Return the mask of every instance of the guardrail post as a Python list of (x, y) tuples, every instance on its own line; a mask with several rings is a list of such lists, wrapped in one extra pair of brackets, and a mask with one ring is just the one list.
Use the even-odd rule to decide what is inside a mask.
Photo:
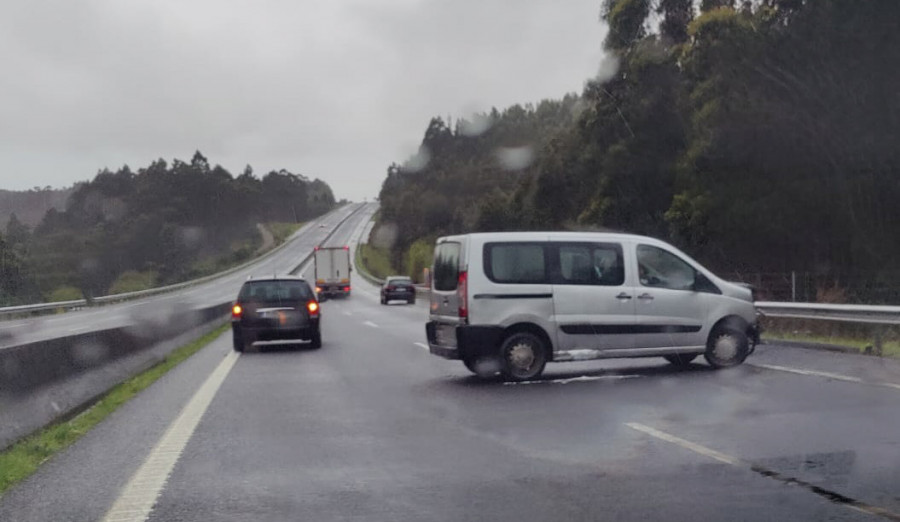
[(883, 328), (876, 326), (875, 330), (874, 339), (874, 354), (879, 357), (883, 355)]

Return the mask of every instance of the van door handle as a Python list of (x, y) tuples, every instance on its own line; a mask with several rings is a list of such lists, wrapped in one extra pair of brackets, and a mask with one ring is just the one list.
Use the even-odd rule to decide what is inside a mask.
[(626, 294), (624, 291), (616, 296), (616, 299), (625, 300), (633, 298), (631, 297), (633, 296)]
[(653, 300), (654, 298), (651, 294), (647, 293), (645, 293), (638, 296), (638, 299), (645, 300)]

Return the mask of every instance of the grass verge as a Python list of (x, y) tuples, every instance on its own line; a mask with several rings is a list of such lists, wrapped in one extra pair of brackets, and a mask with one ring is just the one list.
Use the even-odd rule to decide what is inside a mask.
[(364, 268), (373, 276), (379, 279), (383, 279), (390, 275), (395, 275), (400, 274), (391, 266), (389, 251), (386, 249), (376, 247), (370, 244), (359, 244), (358, 254)]
[(301, 228), (306, 223), (271, 222), (264, 225), (269, 229), (273, 236), (275, 241), (275, 245), (280, 245), (295, 232)]
[[(863, 339), (840, 336), (835, 336), (815, 335), (798, 333), (774, 331), (775, 332), (766, 332), (762, 337), (768, 341), (775, 341), (782, 340), (786, 341), (803, 342), (836, 345), (856, 349), (861, 352), (868, 346), (872, 346), (875, 340), (867, 339)], [(884, 341), (882, 346), (883, 352), (883, 356), (895, 357), (900, 358), (900, 342), (896, 341)]]
[(166, 373), (221, 335), (229, 328), (226, 324), (190, 343), (174, 350), (159, 363), (146, 371), (117, 385), (86, 410), (72, 419), (47, 427), (17, 442), (0, 453), (0, 497), (4, 494), (9, 488), (33, 474), (43, 463), (56, 453), (70, 446), (122, 405), (155, 382)]

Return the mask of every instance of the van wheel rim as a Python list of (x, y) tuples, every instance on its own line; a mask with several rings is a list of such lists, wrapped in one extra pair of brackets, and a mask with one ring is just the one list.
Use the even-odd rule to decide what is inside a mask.
[(522, 342), (515, 345), (510, 348), (507, 358), (511, 365), (520, 370), (528, 370), (533, 366), (535, 359), (534, 349), (530, 344)]
[(722, 335), (716, 339), (713, 349), (713, 354), (717, 360), (724, 361), (729, 361), (734, 359), (737, 357), (739, 350), (739, 344), (737, 339), (731, 335)]

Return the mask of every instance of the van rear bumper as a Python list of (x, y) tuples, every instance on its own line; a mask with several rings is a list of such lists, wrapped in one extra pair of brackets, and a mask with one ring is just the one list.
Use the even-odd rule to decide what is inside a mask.
[[(426, 324), (426, 333), (430, 353), (450, 360), (476, 360), (483, 357), (496, 356), (505, 329), (498, 326), (464, 325), (453, 325), (431, 321)], [(455, 339), (437, 339), (437, 328), (450, 329), (454, 332)]]

